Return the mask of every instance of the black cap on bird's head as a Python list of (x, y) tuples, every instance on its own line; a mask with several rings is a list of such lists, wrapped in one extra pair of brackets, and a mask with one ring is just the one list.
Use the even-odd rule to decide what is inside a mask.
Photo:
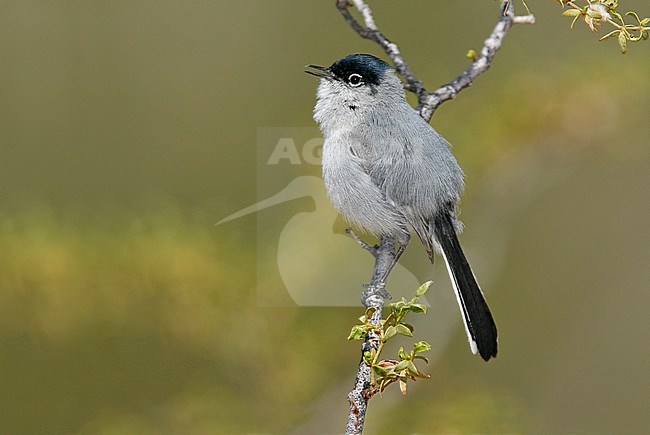
[(374, 56), (367, 54), (351, 54), (335, 62), (329, 67), (325, 67), (314, 65), (305, 66), (313, 71), (306, 70), (305, 72), (312, 75), (323, 78), (341, 81), (353, 87), (360, 86), (364, 84), (379, 85), (382, 78), (385, 72), (391, 69), (390, 65), (384, 61)]

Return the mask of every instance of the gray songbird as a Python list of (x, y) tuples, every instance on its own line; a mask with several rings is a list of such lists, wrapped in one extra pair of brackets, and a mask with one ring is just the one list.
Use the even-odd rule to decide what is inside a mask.
[(402, 82), (386, 62), (368, 54), (352, 54), (334, 62), (329, 68), (310, 64), (306, 72), (321, 78), (313, 118), (319, 123), (324, 139), (322, 162), (323, 178), (330, 200), (346, 221), (373, 234), (391, 237), (396, 243), (395, 262), (410, 242), (410, 228), (414, 231), (423, 243), (433, 264), (434, 251), (443, 254), (457, 298), (472, 352), (478, 352), (485, 361), (497, 355), (497, 329), (485, 299), (456, 236), (461, 224), (456, 220), (456, 207), (463, 189), (463, 173), (451, 151), (448, 142), (437, 132), (407, 103)]

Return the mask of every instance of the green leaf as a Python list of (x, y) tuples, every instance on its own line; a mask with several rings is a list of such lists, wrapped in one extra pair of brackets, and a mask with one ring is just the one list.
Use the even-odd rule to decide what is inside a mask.
[(431, 345), (425, 341), (422, 341), (414, 343), (414, 353), (416, 354), (431, 350)]
[(568, 10), (564, 10), (562, 14), (564, 16), (574, 17), (579, 16), (583, 14), (583, 11), (579, 9), (566, 9)]
[(382, 321), (382, 324), (389, 324), (387, 325), (394, 324), (395, 322), (395, 318), (396, 316), (394, 310)]
[(400, 308), (396, 308), (395, 315), (395, 322), (392, 324), (396, 324), (400, 322), (406, 315), (410, 310), (410, 307), (398, 307)]
[(414, 376), (423, 379), (429, 379), (430, 377), (430, 375), (419, 372)]
[(408, 360), (403, 360), (401, 361), (395, 365), (394, 370), (399, 372), (407, 368), (410, 361)]
[(401, 359), (399, 360), (404, 360), (409, 358), (409, 356), (404, 350), (401, 346), (398, 352), (398, 357)]
[(430, 280), (420, 285), (416, 291), (416, 296), (423, 296), (428, 290), (431, 285), (432, 285), (433, 281)]
[(412, 337), (413, 335), (412, 331), (405, 325), (405, 324), (401, 323), (395, 326), (397, 332), (400, 334), (405, 336)]
[(420, 373), (417, 368), (413, 362), (414, 361), (407, 361), (408, 364), (407, 365), (409, 372), (410, 372), (415, 375), (419, 375)]
[(412, 304), (410, 308), (412, 312), (417, 313), (426, 313), (427, 311), (427, 309), (425, 305), (421, 304)]
[(365, 334), (366, 333), (362, 330), (365, 325), (357, 325), (353, 326), (350, 333), (348, 337), (348, 340), (360, 340), (364, 338)]
[(388, 374), (387, 370), (376, 364), (372, 366), (373, 371), (379, 376), (384, 377)]
[(620, 32), (618, 36), (618, 42), (622, 53), (625, 54), (626, 54), (627, 50), (627, 40), (626, 36), (624, 32)]
[(394, 326), (390, 326), (385, 330), (384, 335), (384, 341), (386, 341), (394, 336), (398, 331), (398, 329)]

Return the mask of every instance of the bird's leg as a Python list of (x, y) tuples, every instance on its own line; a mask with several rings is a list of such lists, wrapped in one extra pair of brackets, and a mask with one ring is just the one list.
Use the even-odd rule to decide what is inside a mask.
[(367, 285), (365, 290), (362, 295), (362, 301), (366, 307), (372, 305), (371, 299), (377, 297), (385, 300), (393, 298), (386, 289), (386, 281), (388, 276), (407, 247), (410, 240), (410, 236), (407, 231), (404, 236), (397, 240), (398, 247), (395, 251), (396, 240), (390, 236), (382, 235), (379, 245), (374, 248), (376, 250), (375, 261), (375, 266), (371, 283)]
[(406, 249), (409, 243), (410, 237), (404, 242), (398, 242), (397, 250), (392, 256), (390, 264), (384, 271), (379, 280), (381, 282), (385, 283), (393, 269)]
[(384, 271), (392, 269), (391, 263), (394, 256), (395, 244), (393, 237), (382, 235), (378, 244), (374, 249), (375, 264), (372, 277), (370, 283), (363, 286), (366, 288), (363, 292), (361, 298), (362, 304), (367, 307), (382, 307), (386, 300), (392, 299), (391, 295), (385, 288), (386, 284), (383, 278), (385, 274)]
[(371, 283), (364, 285), (365, 289), (362, 294), (361, 300), (363, 305), (367, 307), (379, 307), (383, 306), (385, 300), (393, 299), (391, 295), (385, 288), (385, 280), (378, 279), (378, 272), (383, 269), (383, 265), (394, 249), (394, 242), (389, 236), (382, 236), (379, 244), (372, 246), (363, 241), (351, 228), (346, 228), (345, 232), (353, 238), (362, 248), (370, 253), (375, 259), (375, 265), (372, 278)]
[(396, 251), (394, 247), (394, 243), (391, 244), (391, 249), (387, 254), (389, 257), (390, 263), (385, 268), (379, 278), (379, 281), (385, 283), (389, 275), (397, 263), (399, 259), (404, 252), (410, 241), (410, 235), (408, 231), (409, 230), (405, 230), (401, 237), (396, 239), (397, 247)]
[(408, 245), (402, 245), (398, 246), (397, 251), (395, 252), (392, 260), (391, 263), (381, 276), (380, 281), (385, 283), (386, 279), (387, 281), (388, 276), (396, 265), (399, 259), (405, 250), (407, 246)]

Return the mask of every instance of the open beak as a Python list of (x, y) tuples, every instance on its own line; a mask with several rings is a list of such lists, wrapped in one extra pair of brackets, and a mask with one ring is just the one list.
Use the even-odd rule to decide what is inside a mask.
[(308, 74), (313, 75), (320, 78), (326, 78), (330, 79), (334, 78), (329, 68), (321, 66), (315, 65), (309, 65), (305, 66), (306, 70), (304, 72)]

